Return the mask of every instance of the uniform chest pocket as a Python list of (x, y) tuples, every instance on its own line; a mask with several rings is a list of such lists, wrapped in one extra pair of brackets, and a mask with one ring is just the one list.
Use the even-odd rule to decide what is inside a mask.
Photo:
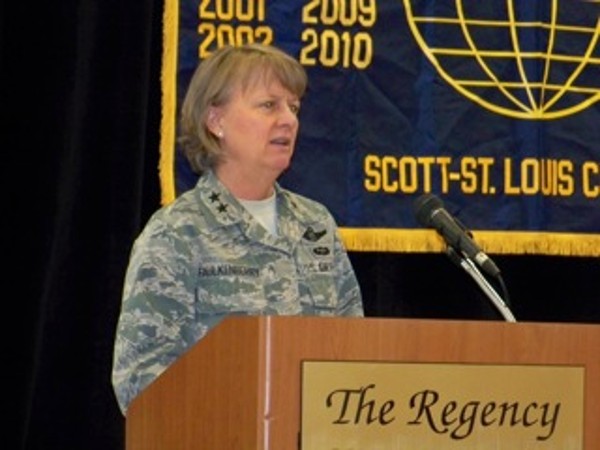
[(200, 264), (197, 275), (196, 292), (201, 313), (210, 314), (259, 314), (266, 307), (266, 300), (264, 292), (264, 281), (259, 267), (248, 265), (239, 265), (227, 263)]
[(301, 292), (305, 294), (302, 297), (305, 302), (311, 313), (326, 315), (332, 314), (337, 304), (337, 293), (332, 258), (327, 257), (325, 258), (317, 258), (302, 264), (302, 285)]

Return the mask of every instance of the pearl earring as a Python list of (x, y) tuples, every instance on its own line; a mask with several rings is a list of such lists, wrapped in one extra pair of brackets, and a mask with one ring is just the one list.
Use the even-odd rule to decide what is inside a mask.
[(223, 138), (224, 133), (223, 132), (222, 130), (219, 130), (217, 134), (217, 135), (219, 138)]

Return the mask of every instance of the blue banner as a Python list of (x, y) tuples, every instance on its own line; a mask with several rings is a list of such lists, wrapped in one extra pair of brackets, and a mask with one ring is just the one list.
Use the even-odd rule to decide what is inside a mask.
[(175, 143), (179, 105), (197, 62), (221, 46), (255, 42), (274, 44), (299, 59), (309, 74), (309, 89), (302, 104), (300, 131), (292, 166), (280, 179), (284, 186), (326, 204), (338, 221), (347, 249), (356, 251), (425, 252), (443, 249), (443, 241), (431, 230), (422, 229), (412, 212), (415, 199), (426, 192), (439, 195), (448, 210), (461, 220), (484, 250), (490, 253), (518, 253), (600, 256), (600, 2), (579, 0), (481, 1), (358, 0), (166, 0), (164, 21), (163, 108), (160, 173), (163, 204), (195, 185), (196, 178)]

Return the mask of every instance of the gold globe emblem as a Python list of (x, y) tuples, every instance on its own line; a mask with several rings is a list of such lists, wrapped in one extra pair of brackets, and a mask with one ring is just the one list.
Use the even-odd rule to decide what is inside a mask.
[(530, 1), (506, 0), (431, 2), (416, 0), (403, 0), (409, 27), (419, 46), (442, 78), (461, 94), (485, 108), (498, 114), (521, 119), (555, 119), (579, 112), (600, 100), (600, 17), (598, 1), (564, 1), (562, 6), (558, 0), (534, 2), (544, 7), (533, 7)]

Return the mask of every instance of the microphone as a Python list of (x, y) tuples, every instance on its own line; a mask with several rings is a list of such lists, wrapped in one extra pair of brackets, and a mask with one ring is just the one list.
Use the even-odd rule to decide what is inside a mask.
[(432, 194), (425, 194), (416, 199), (414, 206), (416, 218), (421, 225), (434, 229), (443, 237), (447, 244), (478, 264), (485, 272), (494, 277), (500, 276), (500, 270), (496, 265), (478, 246), (474, 241), (464, 226), (445, 209), (442, 201), (436, 196)]

